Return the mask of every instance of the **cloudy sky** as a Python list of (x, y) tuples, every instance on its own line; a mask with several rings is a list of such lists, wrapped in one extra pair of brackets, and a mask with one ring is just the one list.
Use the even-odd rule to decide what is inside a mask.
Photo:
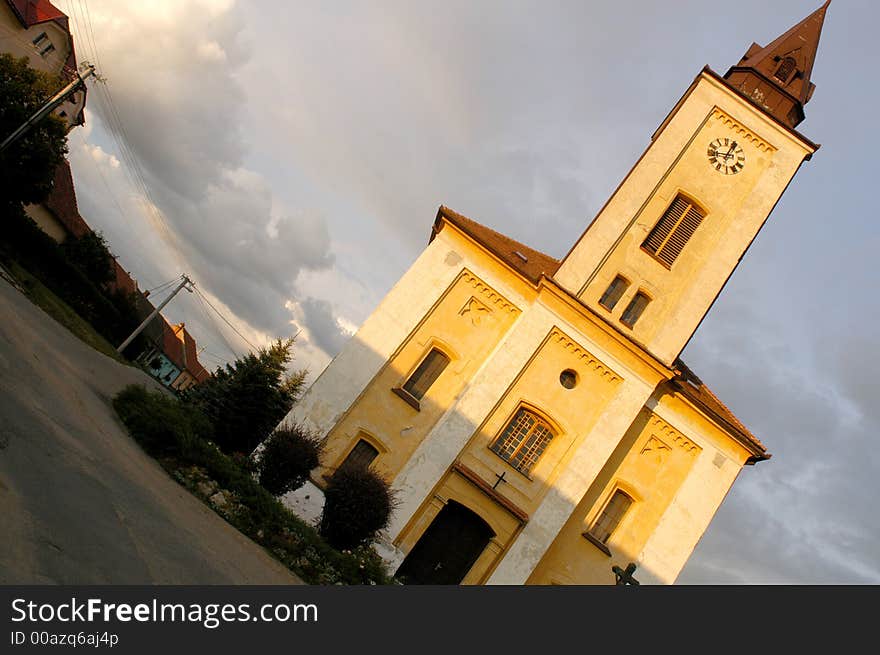
[[(90, 89), (86, 126), (73, 131), (69, 145), (81, 211), (92, 226), (103, 231), (123, 265), (148, 289), (187, 271), (248, 342), (257, 343), (299, 332), (296, 363), (318, 374), (425, 246), (438, 205), (448, 206), (554, 256), (562, 257), (644, 149), (651, 134), (705, 63), (723, 74), (753, 41), (765, 44), (817, 7), (820, 0), (741, 0), (729, 4), (696, 1), (534, 2), (289, 2), (266, 0), (56, 0), (72, 20), (79, 58), (98, 62), (107, 87)], [(877, 341), (880, 232), (874, 206), (877, 136), (869, 118), (877, 98), (872, 49), (880, 6), (868, 0), (836, 0), (829, 11), (813, 76), (817, 88), (800, 130), (823, 147), (800, 172), (685, 352), (684, 359), (770, 448), (772, 460), (744, 470), (679, 579), (683, 583), (880, 583), (880, 514), (875, 507), (880, 469), (875, 427), (879, 422)], [(167, 309), (169, 319), (188, 323), (210, 368), (248, 349), (247, 343), (192, 296), (182, 293)]]

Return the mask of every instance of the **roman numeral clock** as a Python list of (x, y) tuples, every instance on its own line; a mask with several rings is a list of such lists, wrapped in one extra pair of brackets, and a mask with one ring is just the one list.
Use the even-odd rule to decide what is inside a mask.
[(725, 137), (713, 140), (709, 145), (707, 152), (709, 162), (715, 169), (715, 170), (727, 175), (735, 174), (739, 172), (744, 168), (745, 162), (745, 154), (742, 148), (736, 141)]

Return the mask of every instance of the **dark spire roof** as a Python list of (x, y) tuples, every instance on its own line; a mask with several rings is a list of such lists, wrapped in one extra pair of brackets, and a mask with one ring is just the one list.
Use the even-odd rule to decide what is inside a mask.
[(727, 72), (725, 79), (776, 118), (790, 127), (794, 127), (804, 119), (803, 107), (811, 97), (815, 86), (810, 80), (825, 15), (831, 0), (827, 0), (820, 8), (765, 47), (753, 43), (739, 63)]

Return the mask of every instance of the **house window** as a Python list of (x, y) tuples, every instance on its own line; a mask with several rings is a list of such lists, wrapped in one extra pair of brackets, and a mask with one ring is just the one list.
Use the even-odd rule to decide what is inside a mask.
[(338, 468), (367, 468), (376, 458), (379, 454), (379, 451), (367, 441), (360, 439)]
[(786, 57), (782, 61), (773, 76), (779, 81), (783, 83), (787, 82), (789, 78), (794, 71), (796, 66), (796, 62), (794, 58), (790, 57)]
[(55, 46), (51, 43), (49, 43), (46, 47), (41, 50), (39, 54), (44, 57), (51, 52), (55, 50)]
[(498, 438), (491, 444), (490, 449), (523, 474), (528, 475), (531, 469), (540, 457), (553, 437), (553, 432), (546, 422), (533, 413), (525, 409), (520, 409), (508, 424)]
[(608, 287), (599, 300), (599, 304), (609, 310), (612, 310), (620, 299), (629, 285), (629, 281), (621, 276), (617, 276)]
[(631, 329), (642, 314), (649, 303), (650, 299), (646, 294), (640, 291), (633, 298), (622, 314), (620, 319), (623, 324)]
[(704, 212), (693, 203), (683, 196), (679, 195), (669, 207), (642, 244), (642, 248), (651, 254), (668, 267), (671, 267), (673, 263), (704, 218)]
[(41, 47), (44, 41), (48, 41), (48, 37), (46, 32), (42, 32), (34, 38), (32, 42), (35, 47)]
[(603, 544), (605, 544), (614, 532), (620, 523), (623, 517), (633, 502), (630, 496), (618, 489), (614, 493), (592, 526), (589, 530), (589, 534)]
[(410, 394), (415, 400), (420, 400), (446, 367), (450, 361), (449, 357), (438, 349), (434, 348), (430, 352), (416, 369), (403, 386), (403, 390)]

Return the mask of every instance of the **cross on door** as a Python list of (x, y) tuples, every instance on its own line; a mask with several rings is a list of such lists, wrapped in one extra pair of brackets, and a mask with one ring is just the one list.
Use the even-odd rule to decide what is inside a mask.
[(500, 475), (496, 473), (494, 477), (498, 478), (496, 482), (493, 486), (492, 488), (495, 489), (503, 482), (507, 482), (505, 478), (506, 474), (506, 471), (500, 474)]
[(616, 565), (611, 566), (616, 578), (615, 585), (639, 585), (640, 583), (633, 576), (637, 566), (635, 563), (629, 563), (625, 570)]

